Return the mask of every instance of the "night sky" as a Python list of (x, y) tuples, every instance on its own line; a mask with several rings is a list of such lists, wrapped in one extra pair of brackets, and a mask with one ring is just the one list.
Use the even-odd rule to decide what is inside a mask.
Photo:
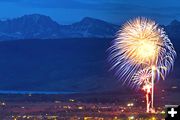
[(161, 24), (167, 24), (171, 22), (171, 21), (175, 19), (180, 20), (180, 1), (178, 0), (0, 0), (0, 18), (3, 19), (12, 18), (21, 16), (25, 14), (30, 14), (37, 13), (47, 15), (51, 17), (56, 21), (61, 24), (70, 24), (74, 22), (76, 22), (80, 20), (84, 17), (92, 17), (100, 19), (111, 22), (116, 24), (120, 24), (126, 20), (139, 16), (142, 16), (154, 19)]

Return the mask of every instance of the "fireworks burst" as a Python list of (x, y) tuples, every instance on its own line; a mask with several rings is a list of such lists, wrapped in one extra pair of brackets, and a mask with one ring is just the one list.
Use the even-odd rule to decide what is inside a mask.
[(147, 84), (150, 84), (150, 80), (152, 76), (152, 70), (148, 68), (141, 70), (136, 73), (132, 78), (132, 82), (133, 80), (132, 84), (133, 82), (136, 86), (137, 89), (138, 87), (138, 89)]
[[(154, 96), (154, 86), (155, 78), (157, 81), (161, 77), (164, 79), (168, 72), (169, 74), (170, 70), (172, 70), (176, 53), (172, 44), (168, 37), (163, 29), (158, 26), (154, 21), (144, 18), (137, 18), (128, 22), (123, 26), (121, 30), (118, 31), (117, 37), (114, 42), (114, 43), (110, 49), (110, 59), (109, 59), (112, 65), (111, 69), (115, 69), (116, 71), (115, 75), (116, 74), (122, 81), (128, 85), (138, 88), (142, 88), (146, 93), (147, 111), (148, 112), (153, 112), (156, 110), (153, 108)], [(151, 96), (151, 101), (150, 98), (150, 94)]]
[[(117, 38), (114, 41), (113, 45), (109, 48), (110, 52), (110, 57), (109, 59), (112, 65), (111, 69), (115, 69), (117, 73), (115, 73), (118, 77), (118, 78), (123, 80), (124, 83), (128, 83), (128, 85), (138, 85), (138, 82), (136, 82), (132, 81), (132, 76), (139, 72), (138, 71), (148, 67), (152, 67), (153, 66), (157, 67), (162, 66), (166, 68), (166, 70), (164, 69), (158, 69), (159, 73), (161, 73), (161, 76), (166, 76), (168, 72), (172, 69), (173, 66), (176, 53), (172, 44), (168, 37), (163, 29), (163, 28), (158, 27), (158, 26), (154, 21), (144, 18), (137, 18), (128, 22), (123, 26), (121, 30), (119, 30), (117, 34)], [(159, 74), (156, 74), (159, 80)]]
[[(132, 78), (132, 83), (133, 83), (132, 87), (133, 86), (137, 89), (139, 89), (143, 86), (151, 83), (150, 82), (150, 81), (152, 77), (152, 67), (150, 67), (140, 70), (136, 73), (134, 75)], [(162, 73), (161, 72), (162, 70), (166, 71), (168, 69), (165, 67), (162, 66), (154, 68), (155, 72), (156, 70), (157, 75), (160, 75), (158, 76), (156, 77), (159, 78), (161, 77), (163, 80), (165, 79)]]

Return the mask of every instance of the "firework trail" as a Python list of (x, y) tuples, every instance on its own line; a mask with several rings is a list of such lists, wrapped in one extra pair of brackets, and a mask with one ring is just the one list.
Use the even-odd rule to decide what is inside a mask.
[(150, 107), (151, 103), (150, 98), (150, 93), (152, 89), (152, 85), (151, 80), (152, 76), (152, 72), (151, 68), (145, 68), (147, 69), (143, 69), (139, 71), (138, 70), (138, 74), (137, 72), (133, 77), (132, 82), (133, 80), (133, 83), (137, 84), (138, 89), (141, 88), (142, 88), (143, 92), (144, 90), (146, 94), (146, 112), (150, 113), (148, 112), (150, 112)]
[[(168, 37), (165, 32), (164, 29), (159, 27), (154, 21), (144, 18), (137, 18), (135, 19), (130, 21), (123, 25), (121, 30), (119, 30), (114, 41), (113, 45), (109, 48), (110, 54), (109, 60), (112, 65), (111, 69), (112, 69), (116, 70), (115, 75), (127, 85), (131, 86), (132, 87), (140, 88), (141, 85), (144, 84), (144, 86), (151, 85), (151, 94), (152, 96), (151, 105), (153, 109), (154, 82), (155, 78), (158, 80), (161, 78), (165, 78), (168, 73), (172, 70), (174, 63), (174, 62), (176, 55), (173, 45)], [(144, 81), (149, 81), (147, 80), (151, 80), (151, 84), (148, 84)]]

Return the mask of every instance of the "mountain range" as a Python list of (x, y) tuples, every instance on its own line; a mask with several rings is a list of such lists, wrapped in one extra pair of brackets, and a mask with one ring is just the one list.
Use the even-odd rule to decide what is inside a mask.
[[(37, 14), (32, 14), (30, 15), (25, 15), (21, 17), (15, 18), (14, 19), (0, 20), (0, 40), (5, 40), (26, 39), (49, 39), (70, 38), (90, 38), (94, 37), (99, 38), (112, 38), (118, 30), (120, 27), (120, 25), (117, 25), (97, 19), (88, 17), (83, 18), (81, 21), (74, 23), (70, 25), (62, 25), (53, 20), (48, 16)], [(176, 20), (173, 20), (169, 25), (165, 26), (163, 26), (166, 30), (169, 36), (173, 38), (180, 38), (180, 22)]]
[(99, 38), (106, 37), (113, 37), (116, 31), (118, 30), (119, 26), (100, 20), (88, 17), (86, 17), (79, 22), (74, 23), (70, 25), (61, 25), (54, 21), (48, 16), (37, 14), (33, 14), (31, 15), (25, 15), (21, 17), (17, 18), (0, 21), (0, 38), (1, 40), (14, 39), (49, 39), (68, 38), (73, 38), (92, 37), (101, 37)]

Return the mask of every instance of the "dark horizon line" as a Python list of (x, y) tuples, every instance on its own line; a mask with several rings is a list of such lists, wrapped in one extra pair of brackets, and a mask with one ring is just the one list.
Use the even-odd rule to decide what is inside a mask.
[(50, 95), (63, 94), (71, 94), (80, 93), (78, 92), (72, 92), (68, 91), (70, 92), (66, 91), (35, 91), (29, 90), (31, 91), (25, 90), (0, 90), (0, 94), (25, 94), (23, 95), (28, 94), (41, 94), (48, 95), (52, 94)]

